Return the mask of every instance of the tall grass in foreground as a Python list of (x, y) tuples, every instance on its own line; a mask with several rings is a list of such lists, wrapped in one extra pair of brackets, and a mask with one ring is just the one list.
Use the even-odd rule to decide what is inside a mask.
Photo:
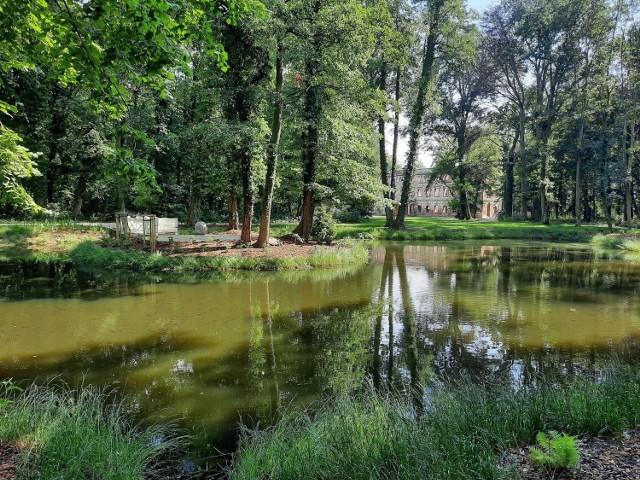
[(327, 404), (314, 413), (288, 413), (280, 423), (264, 431), (244, 430), (231, 478), (235, 480), (254, 479), (327, 479), (338, 478), (361, 479), (517, 479), (519, 473), (505, 462), (503, 453), (511, 447), (534, 444), (537, 431), (556, 430), (572, 435), (596, 435), (613, 434), (624, 429), (637, 426), (640, 421), (640, 374), (628, 367), (615, 367), (603, 373), (597, 381), (579, 379), (560, 385), (544, 381), (531, 387), (516, 389), (507, 384), (477, 385), (467, 382), (445, 387), (437, 387), (429, 393), (427, 414), (420, 416), (406, 403), (370, 392), (360, 396), (339, 398)]
[[(168, 437), (166, 428), (159, 427), (140, 429), (127, 420), (122, 405), (109, 403), (104, 394), (91, 387), (75, 391), (68, 390), (62, 391), (47, 387), (32, 386), (17, 396), (13, 402), (0, 409), (0, 440), (17, 443), (21, 449), (17, 459), (17, 475), (19, 479), (57, 480), (66, 479), (135, 480), (166, 477), (160, 463), (181, 448), (181, 440)], [(0, 391), (0, 398), (9, 395)]]

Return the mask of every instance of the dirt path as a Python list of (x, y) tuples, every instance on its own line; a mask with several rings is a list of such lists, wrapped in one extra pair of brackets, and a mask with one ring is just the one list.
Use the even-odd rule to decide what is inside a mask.
[(517, 452), (513, 453), (512, 460), (521, 470), (523, 480), (550, 480), (640, 480), (640, 429), (624, 433), (621, 444), (616, 438), (587, 438), (579, 441), (579, 448), (581, 457), (577, 468), (573, 471), (550, 471), (543, 467), (531, 464), (528, 451), (522, 448)]
[(5, 480), (10, 480), (15, 478), (15, 457), (18, 451), (14, 445), (10, 444), (4, 443), (0, 440), (0, 479)]

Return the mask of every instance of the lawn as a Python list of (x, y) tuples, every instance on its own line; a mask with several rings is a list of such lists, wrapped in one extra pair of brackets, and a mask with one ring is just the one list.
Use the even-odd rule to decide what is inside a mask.
[(82, 242), (91, 241), (95, 242), (105, 236), (105, 231), (97, 227), (89, 227), (67, 222), (39, 222), (30, 224), (17, 223), (0, 226), (0, 261), (21, 259), (50, 260), (62, 259)]
[[(452, 218), (410, 217), (406, 219), (406, 230), (400, 230), (388, 229), (384, 227), (385, 217), (373, 217), (365, 221), (353, 224), (339, 224), (337, 228), (337, 238), (356, 238), (390, 240), (459, 240), (482, 239), (514, 239), (588, 243), (594, 235), (612, 233), (605, 225), (589, 225), (578, 227), (568, 224), (556, 223), (548, 225), (532, 222), (504, 222), (481, 220), (471, 220), (465, 221)], [(296, 224), (283, 224), (272, 226), (272, 235), (279, 236), (290, 232)], [(613, 230), (623, 232), (621, 227)]]

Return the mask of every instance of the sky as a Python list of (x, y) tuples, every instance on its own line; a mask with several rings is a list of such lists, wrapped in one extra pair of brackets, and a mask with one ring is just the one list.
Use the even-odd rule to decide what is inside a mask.
[(489, 6), (493, 3), (494, 3), (493, 0), (468, 0), (467, 3), (469, 7), (470, 8), (475, 10), (481, 13)]

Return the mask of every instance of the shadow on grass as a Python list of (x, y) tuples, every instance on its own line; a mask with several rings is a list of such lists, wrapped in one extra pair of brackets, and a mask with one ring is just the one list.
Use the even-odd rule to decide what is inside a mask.
[(31, 226), (17, 225), (0, 227), (0, 257), (15, 258), (30, 258), (34, 257), (34, 252), (30, 250), (28, 240), (36, 235), (35, 227)]

